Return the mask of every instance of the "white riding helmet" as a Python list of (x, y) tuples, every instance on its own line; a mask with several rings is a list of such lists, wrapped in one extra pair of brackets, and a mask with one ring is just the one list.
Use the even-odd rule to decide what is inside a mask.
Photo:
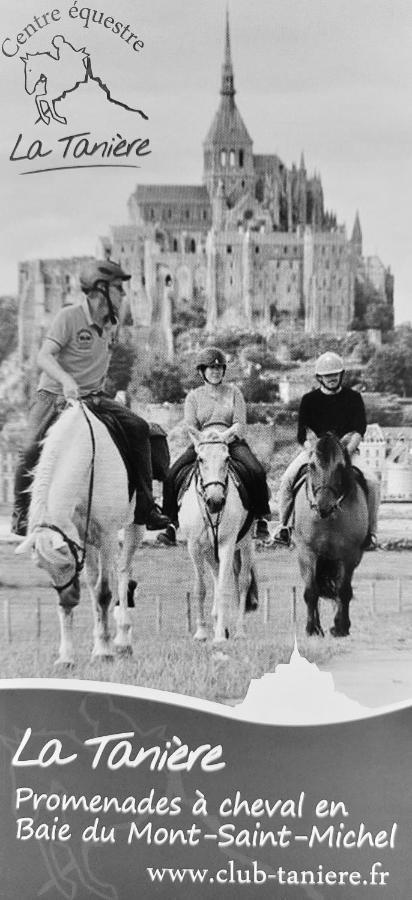
[(336, 352), (328, 351), (321, 355), (316, 362), (315, 373), (317, 377), (321, 377), (336, 374), (343, 374), (344, 370), (344, 364), (342, 359)]

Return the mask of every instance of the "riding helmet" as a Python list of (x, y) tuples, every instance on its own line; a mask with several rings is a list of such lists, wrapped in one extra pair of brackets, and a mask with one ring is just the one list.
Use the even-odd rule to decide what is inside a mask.
[(211, 366), (222, 366), (226, 371), (227, 361), (225, 355), (219, 348), (211, 346), (203, 348), (200, 354), (196, 366), (199, 371)]
[(316, 362), (315, 372), (316, 376), (325, 376), (335, 374), (340, 374), (344, 372), (344, 364), (342, 358), (335, 352), (328, 351), (321, 355)]
[(80, 287), (84, 293), (88, 293), (100, 282), (105, 282), (109, 284), (116, 280), (126, 281), (130, 280), (131, 275), (125, 273), (119, 264), (111, 260), (92, 260), (83, 266), (80, 273)]

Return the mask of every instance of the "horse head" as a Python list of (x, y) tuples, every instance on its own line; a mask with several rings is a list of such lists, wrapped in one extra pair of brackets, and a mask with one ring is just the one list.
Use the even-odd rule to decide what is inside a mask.
[(40, 68), (34, 62), (35, 58), (43, 56), (45, 54), (31, 54), (27, 53), (26, 55), (20, 57), (25, 67), (25, 89), (29, 96), (33, 94), (38, 83), (42, 81), (44, 88), (44, 92), (45, 94), (47, 78)]
[(77, 550), (78, 546), (71, 538), (48, 526), (42, 526), (31, 533), (16, 549), (16, 554), (22, 554), (31, 548), (35, 562), (41, 568), (45, 569), (51, 577), (53, 585), (60, 595), (60, 602), (64, 605), (72, 607), (78, 604), (80, 597), (80, 591), (78, 573), (78, 563)]
[(308, 467), (307, 486), (308, 495), (312, 509), (314, 509), (322, 519), (328, 518), (338, 510), (343, 500), (350, 490), (353, 484), (353, 474), (349, 456), (346, 449), (335, 435), (331, 433), (327, 433), (313, 442), (310, 452)]
[(221, 431), (214, 427), (210, 427), (201, 432), (190, 429), (197, 457), (197, 464), (201, 494), (210, 513), (219, 513), (225, 504), (228, 484), (229, 464), (229, 455), (227, 430)]

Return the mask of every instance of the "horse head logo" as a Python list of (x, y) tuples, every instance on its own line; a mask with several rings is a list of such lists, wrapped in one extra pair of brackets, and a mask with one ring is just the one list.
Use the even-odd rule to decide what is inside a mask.
[(145, 119), (149, 118), (142, 110), (134, 109), (121, 102), (112, 98), (109, 90), (103, 81), (93, 74), (90, 55), (85, 47), (76, 48), (61, 35), (55, 35), (51, 42), (51, 50), (32, 54), (28, 53), (20, 57), (24, 66), (25, 92), (31, 96), (34, 95), (38, 116), (37, 122), (41, 121), (48, 126), (52, 120), (61, 124), (67, 124), (67, 119), (56, 110), (56, 104), (68, 94), (76, 90), (79, 86), (91, 80), (98, 84), (105, 94), (108, 101), (140, 115)]

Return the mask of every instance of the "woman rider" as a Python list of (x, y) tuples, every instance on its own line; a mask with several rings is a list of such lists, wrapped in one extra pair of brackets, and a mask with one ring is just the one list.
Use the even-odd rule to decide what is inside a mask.
[[(269, 496), (265, 472), (263, 467), (251, 451), (244, 438), (246, 426), (246, 403), (240, 390), (236, 385), (224, 383), (227, 362), (224, 353), (217, 347), (207, 347), (200, 354), (196, 367), (202, 378), (203, 384), (188, 393), (185, 401), (184, 414), (184, 423), (188, 428), (193, 427), (200, 430), (215, 424), (223, 425), (229, 429), (229, 453), (235, 469), (247, 489), (247, 493), (251, 503), (251, 509), (257, 520), (255, 537), (261, 540), (270, 540), (270, 535), (266, 519), (270, 517)], [(156, 538), (159, 542), (169, 546), (176, 546), (176, 531), (178, 524), (177, 479), (183, 468), (188, 467), (196, 461), (196, 453), (192, 443), (187, 449), (174, 463), (164, 484), (163, 495), (163, 510), (172, 523)]]

